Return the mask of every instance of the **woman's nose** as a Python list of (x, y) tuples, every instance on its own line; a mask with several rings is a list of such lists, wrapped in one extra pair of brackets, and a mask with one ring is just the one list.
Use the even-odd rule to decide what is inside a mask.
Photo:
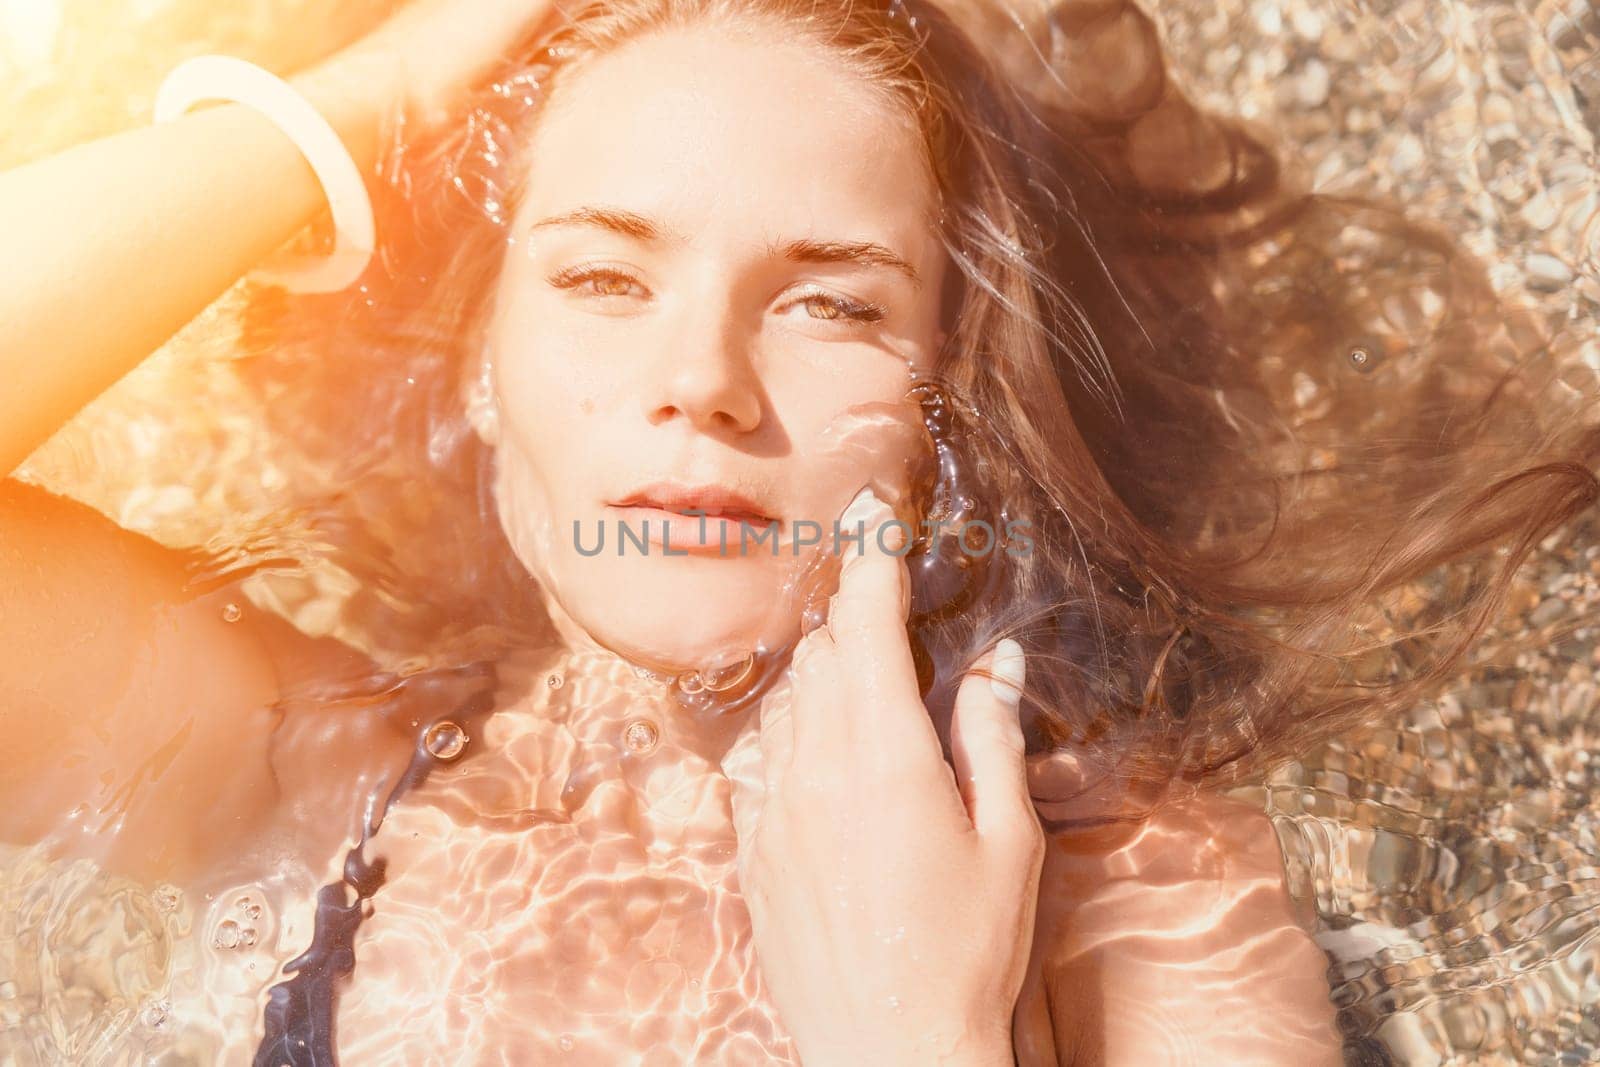
[(679, 332), (673, 342), (663, 346), (644, 400), (646, 417), (655, 425), (675, 417), (684, 417), (701, 430), (747, 433), (758, 427), (762, 416), (762, 392), (760, 378), (752, 362), (748, 337), (731, 316), (702, 316)]

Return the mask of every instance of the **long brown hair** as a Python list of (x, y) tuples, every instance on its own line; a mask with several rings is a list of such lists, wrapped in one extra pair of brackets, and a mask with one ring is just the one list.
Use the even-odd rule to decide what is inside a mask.
[[(917, 117), (944, 206), (944, 243), (956, 268), (947, 298), (951, 339), (924, 400), (943, 461), (924, 503), (941, 516), (1027, 519), (1034, 534), (1031, 553), (971, 558), (947, 540), (920, 542), (910, 562), (921, 580), (911, 628), (937, 715), (957, 679), (998, 636), (1015, 635), (1029, 651), (1029, 748), (1073, 753), (1079, 772), (1062, 794), (1038, 796), (1049, 821), (1075, 817), (1071, 793), (1097, 789), (1155, 798), (1168, 784), (1223, 785), (1351, 726), (1395, 715), (1451, 679), (1504, 600), (1513, 573), (1537, 542), (1600, 498), (1592, 395), (1562, 382), (1538, 323), (1497, 298), (1481, 265), (1444, 234), (1379, 202), (1311, 195), (1256, 132), (1198, 109), (1169, 82), (1152, 22), (1123, 0), (1060, 3), (1006, 53), (957, 21), (928, 0), (598, 0), (518, 57), (443, 136), (394, 142), (380, 191), (382, 254), (355, 298), (258, 296), (251, 323), (272, 356), (254, 360), (253, 375), (311, 455), (339, 455), (341, 536), (323, 541), (331, 555), (355, 529), (386, 568), (360, 614), (377, 645), (434, 648), (524, 627), (533, 599), (486, 505), (491, 460), (461, 419), (461, 393), (475, 374), (506, 221), (518, 193), (517, 151), (571, 64), (654, 30), (710, 21), (776, 25), (833, 53)], [(1395, 604), (1396, 589), (1443, 564), (1459, 570), (1447, 603)]]

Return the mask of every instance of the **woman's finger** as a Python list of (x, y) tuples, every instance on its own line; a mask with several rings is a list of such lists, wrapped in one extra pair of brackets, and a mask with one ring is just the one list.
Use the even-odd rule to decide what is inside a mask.
[(790, 666), (791, 690), (786, 724), (791, 764), (797, 751), (835, 752), (851, 746), (849, 715), (847, 695), (838, 692), (837, 672), (834, 666), (837, 648), (829, 626), (824, 622), (801, 637), (791, 657)]
[(859, 658), (869, 660), (887, 679), (916, 680), (900, 608), (903, 584), (907, 581), (905, 566), (900, 554), (904, 528), (891, 524), (895, 517), (891, 509), (867, 488), (860, 492), (840, 518), (840, 529), (851, 538), (841, 549), (843, 556), (837, 593), (831, 598), (828, 627), (837, 645)]
[(873, 750), (902, 759), (932, 758), (943, 764), (942, 747), (922, 700), (905, 624), (909, 577), (903, 557), (906, 534), (903, 524), (894, 521), (893, 511), (866, 488), (840, 518), (840, 529), (853, 537), (858, 530), (863, 534), (846, 552), (828, 626), (837, 646), (838, 670), (850, 679), (860, 695), (861, 706), (849, 712), (870, 719), (860, 723), (871, 734)]
[(975, 829), (983, 838), (1001, 841), (1017, 840), (1038, 830), (1029, 795), (1024, 740), (1018, 712), (1026, 674), (1024, 653), (1016, 641), (1005, 638), (964, 677), (956, 697), (951, 726), (952, 755), (958, 786)]
[(761, 754), (763, 777), (767, 793), (771, 795), (781, 788), (784, 776), (793, 758), (794, 741), (793, 722), (791, 715), (793, 687), (778, 689), (768, 694), (761, 703), (759, 725), (759, 750)]

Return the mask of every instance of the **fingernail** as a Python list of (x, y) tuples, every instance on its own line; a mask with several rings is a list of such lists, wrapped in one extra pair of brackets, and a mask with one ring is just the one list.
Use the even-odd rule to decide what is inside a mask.
[(869, 555), (868, 545), (885, 543), (878, 539), (882, 524), (895, 518), (892, 509), (868, 487), (859, 491), (837, 521), (838, 551), (845, 555), (843, 566), (848, 567)]
[(1025, 657), (1021, 646), (1014, 640), (1007, 638), (998, 642), (995, 648), (991, 668), (991, 686), (997, 698), (1007, 705), (1015, 707), (1020, 705), (1026, 673)]
[(864, 523), (870, 528), (881, 515), (886, 518), (889, 514), (888, 505), (878, 498), (869, 486), (862, 489), (852, 500), (840, 517), (839, 522), (841, 530), (852, 529), (859, 523)]

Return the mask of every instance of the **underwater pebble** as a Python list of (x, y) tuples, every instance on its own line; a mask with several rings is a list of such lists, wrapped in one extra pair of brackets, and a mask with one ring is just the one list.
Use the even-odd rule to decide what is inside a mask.
[(1528, 288), (1541, 292), (1558, 292), (1564, 289), (1571, 283), (1573, 276), (1571, 269), (1560, 260), (1553, 256), (1545, 254), (1536, 254), (1528, 257), (1525, 264)]
[(141, 1011), (140, 1020), (145, 1026), (154, 1029), (160, 1029), (169, 1021), (171, 1014), (170, 1002), (163, 1000), (156, 1000), (146, 1004)]

